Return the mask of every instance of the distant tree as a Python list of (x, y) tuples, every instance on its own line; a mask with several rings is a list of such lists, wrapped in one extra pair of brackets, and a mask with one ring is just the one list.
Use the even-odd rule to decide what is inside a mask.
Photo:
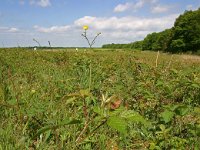
[(133, 49), (142, 50), (142, 47), (143, 41), (138, 41), (134, 42), (130, 44), (130, 48)]
[(157, 47), (156, 42), (158, 38), (158, 34), (154, 32), (155, 33), (148, 34), (145, 38), (143, 42), (142, 49), (143, 50), (155, 50), (152, 48)]
[(171, 52), (182, 52), (185, 48), (186, 45), (184, 41), (182, 40), (184, 39), (178, 39), (176, 40), (172, 40), (171, 44), (170, 45)]
[(200, 9), (199, 9), (195, 11), (185, 11), (185, 13), (177, 18), (175, 24), (174, 23), (174, 28), (173, 30), (174, 34), (171, 41), (170, 51), (175, 51), (177, 50), (173, 49), (177, 47), (173, 47), (175, 42), (175, 46), (178, 43), (179, 46), (183, 46), (182, 49), (183, 52), (190, 51), (196, 52), (196, 51), (200, 49)]
[(154, 36), (154, 40), (152, 40), (151, 46), (151, 50), (158, 51), (158, 50), (161, 51), (166, 51), (168, 47), (169, 43), (171, 40), (173, 34), (172, 33), (172, 29), (167, 29), (163, 31), (155, 34), (151, 36)]

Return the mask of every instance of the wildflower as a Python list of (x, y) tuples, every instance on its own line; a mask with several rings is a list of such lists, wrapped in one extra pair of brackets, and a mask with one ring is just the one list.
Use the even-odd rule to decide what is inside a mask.
[(84, 32), (81, 34), (87, 41), (90, 48), (92, 48), (92, 47), (95, 43), (96, 39), (101, 33), (102, 32), (97, 33), (97, 34), (91, 42), (89, 40), (87, 36), (87, 30), (90, 28), (86, 25), (84, 25), (83, 28)]
[(84, 26), (83, 27), (84, 30), (88, 30), (90, 28), (86, 25)]

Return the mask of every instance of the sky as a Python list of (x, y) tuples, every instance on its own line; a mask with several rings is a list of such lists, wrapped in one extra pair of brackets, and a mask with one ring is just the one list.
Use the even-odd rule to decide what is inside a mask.
[(48, 46), (48, 41), (50, 41), (52, 46), (75, 47), (83, 47), (88, 46), (86, 40), (81, 35), (83, 32), (82, 26), (87, 25), (89, 26), (87, 33), (89, 39), (91, 40), (95, 37), (97, 33), (101, 32), (101, 35), (96, 40), (94, 47), (98, 47), (103, 44), (112, 43), (129, 43), (135, 41), (141, 40), (148, 34), (154, 32), (159, 32), (172, 27), (176, 19), (179, 15), (184, 13), (185, 10), (197, 10), (200, 6), (200, 0), (0, 0), (0, 47), (32, 46), (36, 46), (38, 44), (32, 39), (36, 39), (42, 46)]

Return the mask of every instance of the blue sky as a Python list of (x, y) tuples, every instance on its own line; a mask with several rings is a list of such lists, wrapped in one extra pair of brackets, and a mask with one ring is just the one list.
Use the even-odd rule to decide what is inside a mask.
[(0, 47), (24, 46), (33, 46), (37, 44), (33, 40), (34, 37), (40, 42), (42, 46), (47, 46), (49, 41), (51, 41), (52, 46), (71, 46), (76, 47), (83, 46), (87, 46), (87, 42), (81, 36), (83, 25), (89, 25), (88, 35), (91, 40), (98, 32), (102, 33), (95, 43), (95, 46), (100, 46), (105, 43), (126, 43), (142, 39), (149, 33), (162, 31), (164, 29), (172, 27), (176, 18), (186, 10), (197, 10), (200, 6), (200, 0), (0, 0)]

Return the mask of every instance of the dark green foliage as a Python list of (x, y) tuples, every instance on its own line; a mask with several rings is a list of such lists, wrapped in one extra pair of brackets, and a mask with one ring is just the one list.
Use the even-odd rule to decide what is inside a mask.
[(143, 50), (156, 50), (166, 51), (174, 53), (185, 52), (190, 51), (194, 53), (196, 53), (200, 48), (200, 9), (199, 9), (195, 11), (185, 11), (185, 13), (184, 14), (179, 16), (176, 20), (173, 28), (169, 29), (166, 30), (162, 32), (149, 34), (144, 40), (143, 45)]
[(158, 51), (158, 50), (162, 51), (166, 51), (168, 43), (169, 43), (172, 33), (172, 29), (167, 29), (164, 31), (159, 33), (155, 33), (149, 34), (145, 37), (144, 42), (143, 40), (142, 50), (149, 50)]
[(198, 54), (200, 49), (200, 9), (199, 9), (195, 11), (185, 11), (184, 14), (180, 15), (176, 20), (173, 27), (171, 29), (167, 29), (161, 32), (157, 33), (153, 33), (149, 34), (145, 37), (143, 41), (135, 42), (128, 44), (113, 44), (103, 45), (103, 48), (115, 48), (122, 49), (124, 48), (145, 50), (160, 51), (176, 53), (186, 52), (190, 52)]
[(185, 11), (185, 13), (177, 18), (175, 24), (174, 24), (172, 40), (170, 46), (170, 50), (173, 51), (174, 51), (174, 49), (178, 48), (178, 51), (186, 52), (187, 51), (198, 52), (196, 51), (200, 49), (200, 9), (199, 9), (195, 11)]
[(142, 45), (143, 41), (137, 41), (132, 43), (126, 44), (113, 44), (115, 43), (110, 44), (106, 44), (102, 46), (102, 48), (117, 49), (126, 49), (141, 50), (142, 49)]
[(157, 50), (175, 53), (185, 52), (190, 51), (194, 53), (196, 53), (200, 48), (200, 9), (199, 9), (195, 11), (185, 11), (185, 13), (184, 14), (179, 16), (176, 20), (173, 28), (165, 30), (165, 31), (157, 33), (148, 34), (144, 39), (142, 49), (144, 50), (148, 50), (159, 51)]

